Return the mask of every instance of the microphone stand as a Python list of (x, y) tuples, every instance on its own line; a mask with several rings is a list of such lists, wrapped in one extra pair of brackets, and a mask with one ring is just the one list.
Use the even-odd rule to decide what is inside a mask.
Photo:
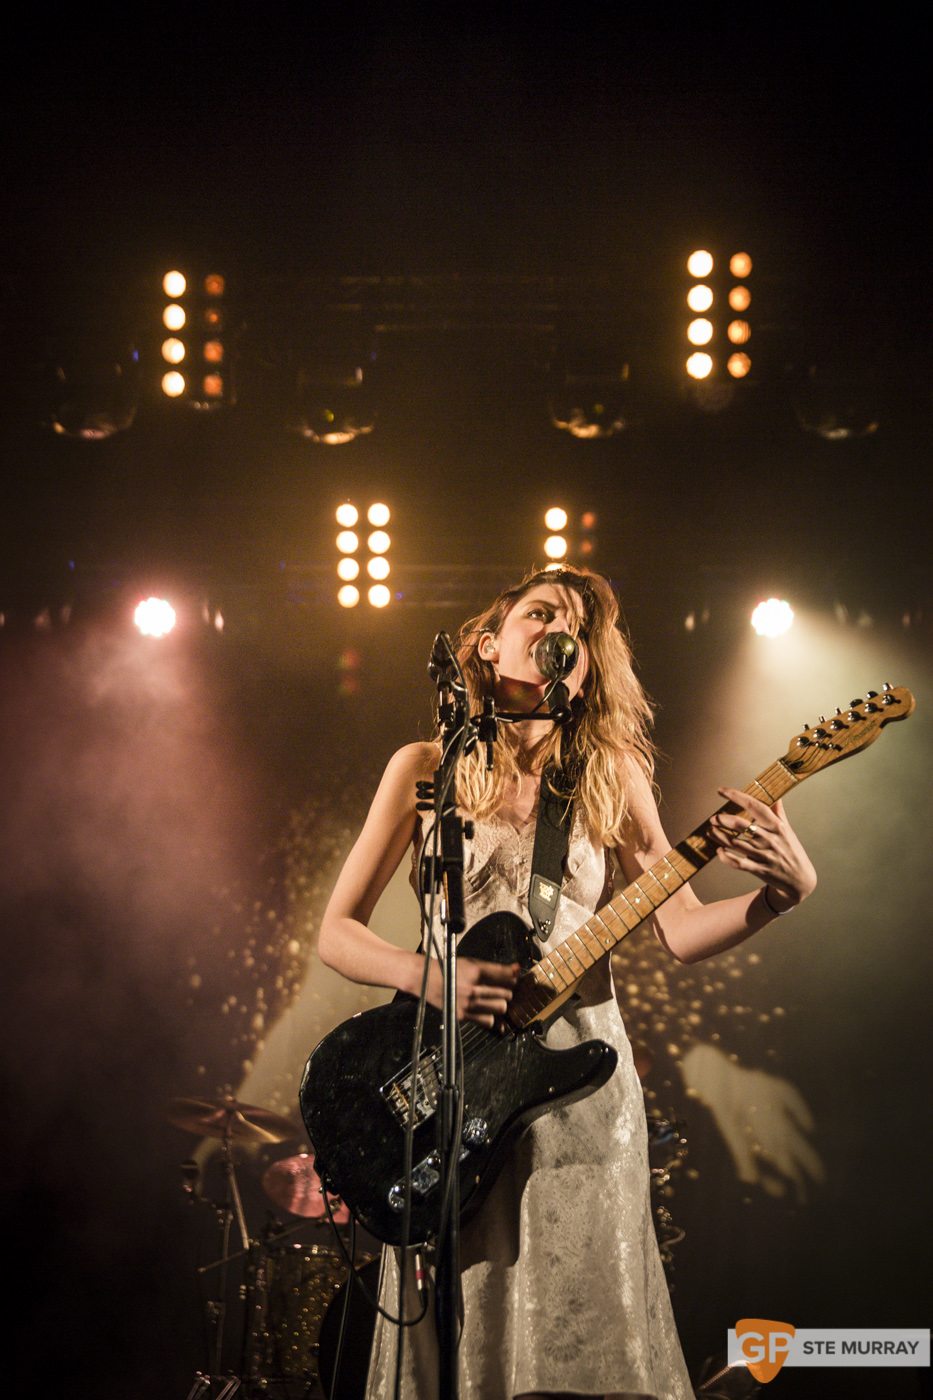
[(442, 1050), (442, 1080), (437, 1121), (437, 1149), (440, 1160), (440, 1181), (449, 1184), (448, 1207), (436, 1240), (435, 1316), (438, 1336), (440, 1400), (456, 1400), (459, 1395), (458, 1328), (460, 1309), (459, 1202), (459, 1142), (456, 1135), (460, 1088), (457, 1081), (456, 939), (466, 926), (463, 886), (464, 838), (472, 836), (472, 823), (464, 822), (456, 810), (456, 764), (460, 753), (475, 740), (473, 726), (468, 715), (466, 689), (448, 638), (440, 633), (433, 646), (429, 673), (438, 685), (443, 757), (433, 779), (433, 795), (440, 850), (439, 860), (430, 862), (427, 874), (433, 889), (442, 890), (441, 917), (444, 928)]
[(438, 689), (442, 747), (441, 763), (433, 776), (432, 793), (436, 822), (440, 835), (440, 859), (428, 862), (427, 887), (442, 890), (441, 917), (445, 932), (443, 970), (442, 1080), (437, 1121), (437, 1147), (441, 1182), (449, 1184), (446, 1219), (440, 1223), (436, 1246), (435, 1315), (438, 1339), (440, 1400), (459, 1400), (458, 1324), (460, 1320), (459, 1137), (456, 1131), (460, 1113), (460, 1087), (457, 1077), (457, 1024), (456, 983), (457, 938), (467, 927), (463, 886), (464, 838), (473, 838), (473, 823), (460, 818), (456, 806), (456, 764), (461, 754), (468, 754), (478, 742), (485, 744), (487, 767), (492, 768), (498, 721), (516, 722), (533, 718), (563, 723), (570, 719), (569, 692), (562, 679), (553, 679), (541, 703), (551, 702), (553, 708), (540, 714), (497, 712), (492, 697), (485, 697), (482, 714), (470, 719), (465, 681), (447, 635), (441, 632), (435, 639), (428, 670)]

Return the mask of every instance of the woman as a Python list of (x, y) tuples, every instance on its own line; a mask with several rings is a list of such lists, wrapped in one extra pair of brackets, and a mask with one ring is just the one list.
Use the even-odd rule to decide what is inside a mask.
[[(614, 1045), (620, 1060), (608, 1083), (585, 1099), (547, 1113), (523, 1134), (481, 1208), (460, 1234), (465, 1327), (460, 1345), (461, 1393), (468, 1400), (536, 1400), (550, 1396), (651, 1396), (679, 1400), (693, 1395), (678, 1341), (652, 1223), (644, 1103), (606, 957), (579, 983), (579, 998), (548, 1029), (547, 1043), (559, 1048), (596, 1037)], [(468, 925), (496, 909), (507, 909), (528, 921), (527, 900), (541, 773), (553, 759), (573, 785), (574, 812), (560, 905), (545, 951), (562, 941), (610, 898), (613, 854), (628, 883), (670, 850), (653, 797), (649, 705), (635, 677), (613, 590), (604, 578), (585, 570), (534, 571), (462, 628), (457, 647), (475, 713), (489, 693), (500, 710), (531, 713), (548, 686), (533, 661), (535, 649), (548, 632), (566, 632), (579, 640), (578, 660), (567, 682), (572, 717), (565, 728), (532, 718), (501, 727), (491, 774), (479, 748), (459, 765), (458, 804), (475, 822), (464, 869)], [(440, 759), (437, 743), (416, 743), (400, 749), (389, 762), (358, 840), (341, 872), (321, 925), (320, 952), (325, 962), (353, 980), (418, 993), (422, 979), (422, 955), (389, 945), (366, 927), (377, 900), (411, 844), (419, 851), (424, 833), (415, 806), (416, 781), (431, 777)], [(691, 963), (735, 946), (805, 898), (815, 887), (816, 875), (779, 802), (771, 808), (729, 787), (720, 792), (750, 816), (720, 814), (714, 825), (720, 860), (766, 881), (759, 890), (704, 906), (687, 884), (658, 909), (651, 923), (666, 952)], [(518, 968), (464, 958), (458, 960), (457, 1016), (490, 1028), (507, 1011)], [(437, 1361), (431, 1308), (423, 1322), (405, 1332), (402, 1393), (419, 1400), (436, 1394)], [(397, 1332), (378, 1321), (368, 1382), (371, 1397), (393, 1394)], [(390, 1254), (384, 1270), (382, 1304), (394, 1313), (399, 1308), (396, 1263)], [(441, 1006), (441, 973), (432, 959), (427, 998)], [(414, 1289), (405, 1304), (408, 1318), (420, 1312)]]

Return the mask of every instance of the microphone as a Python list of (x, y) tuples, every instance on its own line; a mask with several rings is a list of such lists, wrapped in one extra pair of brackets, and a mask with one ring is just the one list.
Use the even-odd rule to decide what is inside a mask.
[(579, 648), (577, 640), (568, 634), (559, 632), (553, 632), (547, 634), (536, 646), (533, 653), (534, 665), (547, 680), (558, 681), (571, 673), (577, 663)]

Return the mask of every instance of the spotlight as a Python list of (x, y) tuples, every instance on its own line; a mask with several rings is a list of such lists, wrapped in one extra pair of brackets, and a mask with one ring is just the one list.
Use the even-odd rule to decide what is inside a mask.
[(810, 366), (804, 385), (795, 393), (793, 404), (798, 423), (803, 430), (813, 432), (827, 441), (841, 441), (866, 437), (876, 432), (880, 422), (879, 396), (872, 374), (859, 364), (840, 362)]
[(628, 423), (627, 386), (630, 370), (626, 363), (612, 373), (566, 373), (560, 385), (551, 394), (549, 407), (552, 425), (582, 440), (604, 439), (623, 431)]
[(554, 534), (547, 537), (544, 544), (544, 552), (549, 559), (555, 560), (562, 560), (566, 557), (568, 550), (567, 540), (563, 536)]
[(788, 631), (794, 620), (794, 611), (786, 600), (771, 597), (757, 604), (751, 616), (751, 624), (758, 635), (770, 638), (774, 638)]
[(353, 554), (359, 547), (359, 536), (353, 531), (348, 529), (342, 531), (337, 535), (336, 544), (339, 551), (343, 554)]
[(359, 604), (360, 597), (359, 589), (352, 584), (346, 584), (339, 589), (337, 596), (338, 603), (345, 608), (350, 608)]
[(384, 527), (389, 521), (391, 517), (391, 513), (388, 506), (383, 503), (375, 503), (368, 508), (367, 515), (368, 522), (375, 527)]
[(367, 565), (367, 573), (372, 579), (380, 581), (384, 580), (389, 576), (390, 570), (390, 565), (388, 560), (383, 556), (376, 556), (368, 560)]
[(162, 281), (162, 289), (166, 296), (173, 300), (185, 294), (187, 281), (184, 275), (179, 270), (171, 270), (164, 275)]
[(359, 561), (351, 556), (347, 555), (338, 560), (337, 571), (338, 576), (342, 581), (351, 582), (359, 576), (360, 570), (360, 566)]
[(705, 250), (696, 250), (689, 255), (687, 262), (687, 270), (691, 277), (699, 279), (708, 277), (713, 270), (714, 260), (711, 254)]
[(60, 346), (57, 353), (53, 350), (47, 366), (47, 388), (44, 395), (43, 423), (57, 435), (88, 441), (105, 439), (128, 429), (136, 418), (139, 393), (139, 351), (133, 346), (119, 346), (109, 343), (109, 338), (87, 336), (68, 346)]
[(344, 527), (352, 527), (357, 524), (359, 517), (358, 509), (351, 503), (345, 502), (338, 507), (335, 514), (337, 523)]
[(333, 446), (344, 445), (374, 430), (374, 416), (369, 389), (361, 365), (337, 366), (316, 360), (298, 371), (296, 382), (296, 407), (292, 427), (306, 440), (319, 444)]
[(151, 596), (138, 603), (134, 611), (134, 623), (142, 635), (154, 638), (162, 638), (174, 629), (176, 622), (176, 612), (167, 600)]
[(383, 584), (379, 583), (373, 585), (368, 592), (368, 600), (372, 606), (380, 609), (386, 607), (389, 603), (391, 599), (391, 594), (389, 588)]
[(692, 379), (699, 380), (706, 379), (713, 372), (714, 364), (711, 356), (704, 352), (696, 352), (688, 357), (685, 365), (688, 374)]
[(560, 531), (566, 528), (568, 521), (567, 511), (560, 507), (551, 507), (545, 513), (544, 518), (544, 522), (547, 529), (554, 532)]
[(382, 555), (386, 553), (390, 547), (391, 541), (389, 536), (384, 530), (375, 530), (368, 536), (367, 543), (368, 548), (373, 555)]

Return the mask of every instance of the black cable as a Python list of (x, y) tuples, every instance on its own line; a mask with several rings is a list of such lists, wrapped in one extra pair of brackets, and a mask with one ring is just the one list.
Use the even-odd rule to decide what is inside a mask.
[(356, 1222), (355, 1217), (351, 1215), (350, 1220), (350, 1264), (344, 1286), (345, 1294), (341, 1311), (341, 1317), (336, 1347), (334, 1365), (330, 1387), (330, 1400), (334, 1400), (339, 1393), (338, 1386), (344, 1338), (349, 1309), (349, 1302), (352, 1292), (351, 1280), (355, 1273), (356, 1249)]

